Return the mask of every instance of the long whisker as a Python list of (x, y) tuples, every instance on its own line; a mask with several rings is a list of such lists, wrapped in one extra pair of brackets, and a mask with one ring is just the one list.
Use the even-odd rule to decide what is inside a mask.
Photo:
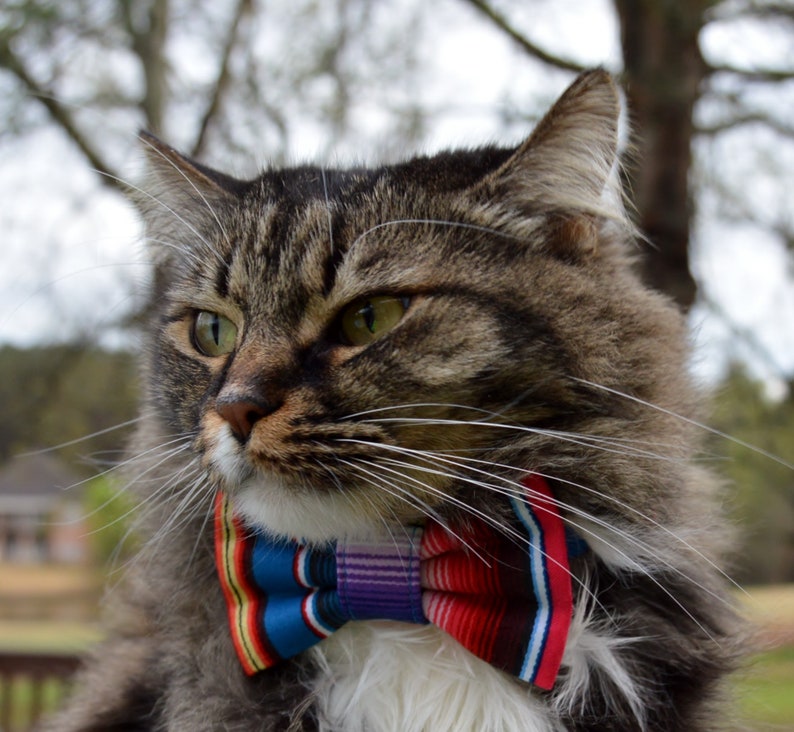
[[(385, 458), (390, 463), (414, 470), (418, 470), (432, 474), (455, 479), (510, 497), (524, 498), (526, 489), (523, 485), (491, 474), (485, 474), (504, 482), (504, 486), (487, 483), (464, 476), (401, 461)], [(610, 548), (620, 555), (631, 566), (646, 576), (673, 600), (707, 636), (714, 640), (708, 632), (672, 593), (666, 588), (639, 562), (613, 543)], [(574, 514), (603, 527), (637, 546), (644, 547), (644, 543), (630, 534), (618, 529), (602, 519), (592, 516), (573, 506), (555, 499), (555, 504)], [(726, 602), (724, 598), (711, 591), (665, 560), (657, 557), (660, 563), (722, 602)], [(578, 522), (568, 519), (569, 524), (583, 533), (595, 536), (592, 530)], [(550, 513), (550, 510), (538, 505), (537, 509)], [(476, 513), (487, 520), (487, 516), (481, 512)], [(426, 489), (430, 487), (419, 481)], [(462, 503), (454, 498), (453, 503)], [(395, 448), (400, 453), (403, 448)], [(448, 500), (454, 497), (446, 496)], [(380, 447), (394, 447), (381, 445)]]
[(207, 249), (222, 265), (225, 265), (225, 261), (212, 244), (192, 224), (161, 200), (147, 191), (123, 179), (104, 171), (96, 171), (104, 176), (116, 181), (151, 200), (164, 209), (189, 230)]
[[(533, 473), (550, 480), (554, 480), (575, 487), (613, 503), (623, 509), (636, 515), (642, 520), (670, 536), (695, 554), (723, 576), (727, 581), (747, 595), (745, 590), (718, 565), (684, 538), (678, 535), (668, 527), (623, 501), (617, 498), (582, 484), (533, 470)], [(511, 471), (519, 470), (512, 466), (457, 455), (454, 460), (448, 456), (402, 447), (388, 446), (391, 450), (419, 457), (435, 464), (442, 463), (473, 472), (498, 480), (522, 492), (523, 487), (519, 484), (488, 471), (472, 467), (472, 463), (507, 469)], [(556, 500), (556, 504), (568, 511), (588, 520), (606, 529), (637, 546), (645, 548), (642, 542), (629, 533), (618, 529), (608, 522), (584, 512), (572, 505)], [(680, 574), (690, 581), (694, 581), (669, 562), (662, 562), (671, 570)], [(465, 476), (454, 475), (459, 479), (466, 481)], [(706, 588), (702, 588), (714, 596), (719, 597)]]
[[(512, 536), (513, 540), (523, 540), (520, 534), (509, 527), (503, 527), (490, 516), (469, 506), (465, 503), (453, 497), (449, 496), (413, 477), (387, 467), (379, 463), (361, 460), (362, 463), (397, 476), (404, 480), (411, 482), (431, 493), (441, 496), (449, 502), (487, 522), (499, 530), (507, 529), (507, 534)], [(434, 511), (430, 516), (444, 525), (446, 529), (471, 551), (477, 558), (490, 567), (490, 562), (479, 552), (478, 548), (465, 541), (465, 539), (450, 529), (444, 522), (437, 518), (438, 514)], [(417, 498), (405, 488), (400, 488), (400, 497), (407, 495), (413, 499)], [(374, 474), (367, 471), (370, 476)]]
[(203, 266), (205, 262), (204, 258), (199, 255), (183, 244), (152, 236), (148, 236), (147, 239), (150, 243), (154, 243), (166, 248), (172, 249), (180, 255), (190, 260), (199, 267)]
[[(121, 463), (113, 464), (110, 468), (71, 484), (63, 490), (72, 490), (118, 471), (123, 466), (138, 459), (145, 454), (154, 450), (159, 450), (170, 444), (179, 442), (188, 438), (182, 437), (152, 449)], [(118, 491), (99, 506), (87, 513), (83, 513), (79, 517), (60, 522), (56, 521), (48, 522), (42, 525), (55, 526), (73, 525), (81, 521), (99, 513), (105, 508), (125, 493), (130, 484), (124, 488)], [(187, 445), (182, 445), (165, 453), (162, 462), (169, 459), (180, 452), (186, 449)], [(129, 515), (133, 511), (128, 511), (126, 515)]]
[(490, 416), (501, 416), (497, 413), (486, 409), (450, 402), (416, 402), (375, 408), (364, 410), (347, 415), (341, 419), (346, 420), (358, 419), (370, 415), (404, 409), (435, 408), (455, 409), (463, 411), (469, 411)]
[[(120, 516), (116, 517), (112, 523), (119, 522), (136, 513), (140, 513), (142, 508), (148, 503), (158, 502), (160, 495), (166, 493), (170, 488), (182, 475), (190, 466), (190, 462), (187, 465), (183, 466), (173, 474), (171, 478), (160, 485), (158, 490), (147, 496)], [(163, 464), (171, 460), (180, 453), (188, 449), (190, 445), (184, 445), (168, 451), (164, 454), (158, 462), (150, 466), (131, 481), (125, 486), (125, 490), (129, 490), (130, 487), (141, 480), (146, 474), (155, 470)], [(87, 515), (89, 516), (97, 512), (99, 508)]]
[[(369, 423), (375, 421), (370, 419), (360, 419), (370, 415), (403, 410), (412, 410), (424, 408), (440, 408), (450, 410), (469, 411), (495, 418), (503, 418), (510, 405), (497, 411), (450, 402), (418, 402), (412, 403), (399, 404), (365, 410), (344, 416), (341, 421), (358, 419), (362, 422)], [(595, 435), (583, 433), (557, 432), (548, 429), (548, 434), (565, 434), (588, 442), (618, 445), (639, 445), (670, 448), (675, 449), (677, 445), (656, 441), (644, 440), (627, 437)], [(477, 424), (497, 424), (503, 427), (522, 427), (523, 425), (514, 421), (493, 423), (480, 422)], [(516, 398), (515, 403), (520, 402), (521, 398)], [(649, 453), (650, 456), (658, 456), (654, 453)], [(423, 418), (429, 420), (433, 418)]]
[[(380, 463), (365, 461), (370, 466), (398, 476), (437, 496), (446, 502), (457, 506), (467, 513), (478, 518), (498, 531), (507, 538), (518, 545), (524, 545), (529, 543), (527, 537), (508, 525), (504, 525), (492, 517), (449, 494), (414, 477), (398, 470), (390, 469)], [(475, 556), (489, 567), (491, 563), (479, 552), (478, 548), (469, 543), (465, 538), (453, 531), (445, 522), (438, 521)], [(585, 594), (589, 595), (596, 604), (601, 605), (599, 600), (585, 582), (568, 571), (569, 575)], [(541, 549), (543, 556), (557, 566), (564, 569), (559, 560), (549, 555)], [(418, 466), (398, 461), (391, 461), (396, 465), (414, 469)]]
[(158, 155), (162, 159), (168, 163), (193, 189), (200, 198), (215, 221), (223, 237), (228, 240), (227, 233), (217, 213), (206, 197), (189, 177), (171, 160), (166, 156), (155, 146), (143, 136), (139, 136), (139, 140)]
[[(84, 274), (104, 270), (116, 270), (122, 267), (139, 267), (143, 263), (134, 261), (118, 261), (110, 263), (99, 264), (73, 269), (66, 273), (48, 280), (36, 287), (4, 313), (0, 319), (0, 323), (4, 324), (8, 322), (29, 303), (34, 301), (42, 294), (54, 286)], [(126, 296), (116, 301), (110, 309), (116, 308), (131, 297)]]
[[(402, 501), (430, 518), (442, 523), (442, 519), (430, 505), (420, 499), (409, 490), (395, 482), (364, 467), (365, 464), (375, 468), (379, 465), (367, 461), (355, 462), (342, 459), (339, 462), (348, 466), (364, 476), (362, 479), (368, 484)], [(389, 506), (389, 511), (395, 519), (395, 524), (401, 524), (393, 509)], [(390, 525), (383, 516), (382, 522), (387, 529), (391, 533)], [(406, 532), (408, 527), (403, 527)]]
[(19, 453), (14, 457), (21, 458), (26, 458), (51, 453), (92, 439), (133, 425), (142, 420), (145, 416), (141, 415), (135, 418), (95, 432), (50, 447)]
[[(359, 479), (373, 487), (379, 492), (384, 492), (414, 507), (429, 517), (435, 518), (433, 509), (408, 491), (394, 482), (365, 469), (354, 462), (340, 460), (359, 473), (363, 471), (364, 475), (360, 475)], [(380, 522), (391, 539), (399, 555), (399, 545), (394, 531), (397, 526), (409, 542), (412, 538), (409, 526), (403, 524), (392, 507), (386, 506), (393, 519), (392, 523), (388, 521), (385, 515), (380, 516)], [(364, 492), (345, 493), (351, 497), (355, 495), (361, 497), (365, 495), (371, 506), (375, 507), (375, 501)], [(383, 487), (390, 486), (393, 490)], [(408, 568), (403, 564), (404, 570)]]
[(637, 397), (587, 380), (574, 377), (569, 377), (575, 381), (620, 397), (638, 404), (642, 405), (696, 427), (714, 435), (738, 445), (769, 459), (789, 469), (794, 470), (794, 464), (774, 454), (714, 428)]
[(602, 440), (584, 435), (513, 424), (509, 424), (478, 420), (461, 420), (446, 418), (398, 417), (383, 417), (364, 420), (368, 423), (402, 423), (484, 427), (496, 429), (509, 430), (550, 437), (573, 444), (597, 448), (604, 452), (621, 455), (629, 453), (642, 457), (672, 462), (680, 462), (680, 459), (667, 455), (663, 455), (635, 447), (630, 444), (623, 449), (614, 449), (597, 444)]
[[(192, 479), (202, 471), (192, 460), (168, 476), (162, 477), (158, 482), (158, 487), (154, 492), (135, 504), (126, 512), (109, 523), (89, 533), (97, 533), (117, 523), (125, 522), (131, 515), (135, 518), (129, 525), (118, 543), (111, 559), (115, 568), (111, 574), (120, 572), (141, 559), (138, 553), (122, 565), (115, 565), (123, 546), (136, 531), (149, 514), (159, 508), (162, 497), (171, 492), (172, 488), (185, 478)], [(165, 460), (170, 460), (180, 449), (168, 451), (168, 456)], [(148, 539), (150, 544), (160, 539), (160, 533), (158, 530), (156, 538), (152, 537)], [(125, 492), (120, 490), (120, 494)]]
[[(157, 543), (168, 534), (178, 535), (181, 528), (193, 522), (198, 515), (203, 517), (203, 522), (205, 526), (212, 500), (212, 493), (208, 491), (203, 501), (195, 499), (209, 483), (208, 478), (195, 466), (189, 482), (184, 483), (181, 489), (175, 494), (169, 497), (173, 500), (180, 499), (175, 507), (171, 510), (169, 519), (159, 530), (152, 540)], [(206, 503), (206, 511), (201, 503)], [(192, 511), (186, 510), (192, 507)]]
[(324, 195), (328, 227), (328, 232), (331, 258), (333, 258), (335, 251), (333, 232), (333, 219), (331, 211), (331, 207), (326, 172), (324, 167), (320, 167), (320, 171), (322, 180)]
[(442, 227), (457, 228), (476, 231), (510, 239), (517, 239), (514, 235), (493, 228), (462, 222), (457, 222), (441, 219), (419, 218), (408, 218), (404, 219), (396, 219), (385, 221), (373, 226), (366, 230), (355, 239), (351, 245), (351, 249), (364, 238), (375, 231), (392, 226), (398, 226), (410, 224), (433, 225)]

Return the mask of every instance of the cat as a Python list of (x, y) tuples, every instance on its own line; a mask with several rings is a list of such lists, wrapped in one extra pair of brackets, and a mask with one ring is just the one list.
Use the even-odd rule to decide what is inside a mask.
[[(142, 134), (150, 175), (140, 199), (153, 263), (150, 322), (142, 362), (146, 391), (130, 466), (130, 487), (139, 497), (141, 547), (124, 580), (108, 597), (108, 636), (88, 661), (72, 698), (49, 727), (60, 732), (332, 730), (339, 732), (634, 730), (696, 731), (729, 728), (731, 713), (721, 685), (741, 654), (740, 627), (721, 565), (733, 539), (720, 510), (719, 483), (698, 461), (700, 400), (687, 372), (687, 333), (682, 317), (667, 299), (642, 285), (635, 271), (638, 249), (620, 188), (618, 150), (619, 92), (609, 74), (598, 69), (577, 78), (521, 145), (438, 153), (379, 168), (330, 169), (308, 166), (266, 171), (254, 181), (240, 181), (188, 159), (150, 135)], [(395, 542), (414, 527), (461, 539), (467, 560), (487, 564), (487, 551), (466, 533), (477, 522), (495, 528), (517, 547), (515, 511), (527, 506), (566, 525), (564, 556), (545, 553), (551, 575), (563, 566), (572, 603), (553, 601), (566, 622), (546, 688), (481, 658), (435, 624), (372, 619), (350, 621), (316, 644), (263, 669), (243, 669), (217, 552), (219, 495), (243, 541), (264, 537), (313, 551), (385, 535)], [(550, 491), (544, 504), (530, 480)]]

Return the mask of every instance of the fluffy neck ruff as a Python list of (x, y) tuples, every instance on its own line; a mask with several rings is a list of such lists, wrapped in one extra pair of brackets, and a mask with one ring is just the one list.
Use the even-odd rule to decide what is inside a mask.
[(543, 693), (478, 659), (445, 633), (432, 626), (415, 626), (382, 621), (352, 622), (310, 651), (318, 671), (311, 683), (311, 692), (321, 732), (426, 732), (503, 732), (510, 729), (525, 732), (562, 732), (571, 709), (588, 684), (606, 681), (620, 689), (635, 711), (638, 731), (646, 728), (642, 716), (641, 692), (620, 658), (620, 647), (629, 641), (612, 637), (606, 629), (600, 628), (583, 608), (575, 615), (559, 681), (552, 693)]

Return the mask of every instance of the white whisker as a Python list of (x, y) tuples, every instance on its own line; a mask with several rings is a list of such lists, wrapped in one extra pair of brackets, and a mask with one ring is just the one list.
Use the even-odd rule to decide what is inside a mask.
[(769, 459), (789, 469), (794, 470), (794, 464), (770, 452), (697, 421), (662, 407), (623, 392), (583, 379), (570, 377), (575, 381), (606, 392), (644, 406), (693, 426), (738, 445)]
[[(746, 594), (745, 590), (712, 560), (686, 540), (661, 523), (618, 498), (573, 481), (533, 470), (532, 472), (548, 480), (553, 480), (577, 488), (606, 500), (635, 515), (643, 521), (666, 534), (691, 551), (719, 573), (733, 585)], [(510, 496), (521, 495), (524, 489), (522, 485), (488, 471), (472, 467), (473, 463), (506, 469), (511, 471), (526, 472), (515, 467), (478, 459), (458, 456), (454, 460), (447, 456), (420, 450), (388, 445), (389, 449), (419, 457), (435, 464), (442, 463), (498, 480), (516, 491), (504, 494)], [(603, 528), (642, 549), (652, 549), (629, 532), (615, 527), (612, 523), (583, 511), (575, 506), (555, 499), (555, 504), (572, 514), (577, 515)], [(652, 550), (654, 557), (670, 570), (699, 587), (723, 603), (728, 601), (699, 584), (670, 562), (661, 559), (656, 551)], [(503, 492), (500, 486), (473, 481), (473, 484)], [(464, 482), (469, 482), (468, 477), (456, 473), (448, 475)], [(591, 533), (587, 528), (579, 525), (569, 519), (569, 523), (575, 528)]]
[(629, 454), (652, 459), (673, 462), (681, 462), (678, 458), (641, 449), (628, 445), (623, 449), (616, 449), (600, 446), (599, 442), (608, 442), (608, 440), (600, 440), (596, 437), (521, 425), (490, 422), (479, 420), (460, 420), (448, 418), (398, 417), (384, 417), (364, 420), (360, 421), (368, 423), (394, 423), (427, 424), (454, 426), (481, 427), (520, 432), (554, 438), (560, 441), (583, 446), (595, 448), (607, 453), (622, 455)]
[[(477, 516), (496, 528), (501, 530), (506, 527), (502, 527), (493, 518), (472, 508), (463, 502), (449, 496), (413, 477), (396, 470), (392, 470), (381, 464), (373, 461), (359, 461), (372, 467), (397, 476), (420, 487), (426, 491), (442, 497), (470, 514)], [(467, 547), (469, 551), (487, 566), (491, 566), (489, 560), (480, 553), (476, 547), (467, 542), (459, 535), (453, 531), (439, 518), (435, 511), (431, 514), (425, 514), (444, 525), (447, 530)], [(407, 488), (400, 488), (400, 497), (409, 496), (412, 500), (417, 499)], [(508, 535), (513, 534), (514, 539), (524, 539), (515, 531), (509, 528)], [(417, 504), (409, 503), (414, 506)]]
[[(363, 466), (368, 465), (375, 467), (379, 465), (366, 461), (357, 462), (341, 459), (340, 463), (348, 466), (365, 476), (363, 480), (380, 491), (382, 490), (393, 497), (397, 498), (426, 516), (440, 522), (442, 520), (431, 506), (417, 497), (409, 490), (395, 482), (371, 471)], [(389, 511), (395, 519), (395, 523), (399, 523), (393, 508), (389, 507)], [(384, 516), (382, 523), (388, 527), (388, 523)], [(374, 503), (370, 497), (370, 503)]]
[(396, 219), (385, 221), (371, 227), (358, 236), (351, 244), (351, 249), (363, 239), (370, 234), (381, 229), (393, 226), (400, 226), (412, 224), (427, 225), (462, 229), (476, 231), (509, 239), (517, 239), (515, 235), (489, 227), (472, 224), (464, 222), (456, 222), (442, 219), (420, 218), (406, 218), (404, 219)]
[(185, 180), (200, 198), (215, 221), (223, 237), (228, 240), (227, 232), (215, 210), (206, 197), (197, 186), (192, 179), (188, 176), (171, 160), (160, 150), (148, 140), (145, 137), (139, 136), (139, 140), (158, 155), (163, 160)]
[[(526, 488), (521, 484), (481, 470), (475, 471), (501, 481), (505, 485), (498, 485), (481, 481), (462, 475), (387, 458), (383, 459), (389, 463), (439, 476), (453, 479), (509, 497), (525, 498)], [(646, 576), (676, 603), (680, 608), (709, 638), (714, 639), (685, 606), (638, 560), (616, 545), (611, 544), (610, 548), (623, 558), (630, 567)], [(555, 499), (555, 504), (569, 512), (604, 528), (638, 547), (645, 548), (644, 542), (631, 534), (616, 527), (604, 520), (586, 513), (574, 506)], [(723, 597), (703, 586), (667, 560), (655, 555), (656, 562), (703, 590), (708, 594), (723, 603), (727, 602)], [(487, 514), (475, 510), (452, 496), (444, 494), (445, 499), (456, 505), (462, 505), (470, 512), (496, 525)], [(427, 457), (426, 453), (394, 446), (376, 445), (380, 448), (392, 449), (397, 452), (405, 452), (425, 458), (430, 462), (434, 462), (437, 457)], [(574, 528), (584, 534), (596, 536), (587, 526), (568, 518), (567, 522)], [(415, 481), (427, 490), (433, 489), (419, 480)], [(537, 510), (549, 512), (546, 508), (538, 505)], [(455, 465), (455, 461), (441, 459), (441, 461)]]
[(320, 171), (322, 180), (324, 195), (328, 227), (328, 231), (330, 251), (331, 256), (333, 257), (335, 251), (333, 233), (333, 220), (332, 216), (326, 172), (324, 167), (320, 167)]
[(160, 206), (182, 224), (195, 236), (197, 240), (204, 244), (209, 253), (215, 257), (224, 266), (225, 262), (215, 248), (191, 223), (181, 216), (164, 202), (147, 191), (125, 180), (106, 172), (102, 172), (102, 175), (116, 181), (138, 193)]

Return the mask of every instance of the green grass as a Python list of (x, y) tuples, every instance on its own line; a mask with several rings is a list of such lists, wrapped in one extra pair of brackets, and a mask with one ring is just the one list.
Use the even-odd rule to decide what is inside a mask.
[(794, 647), (788, 646), (762, 654), (755, 658), (744, 675), (737, 680), (736, 693), (740, 708), (744, 715), (752, 723), (752, 729), (758, 732), (765, 732), (769, 730), (789, 730), (794, 728)]

